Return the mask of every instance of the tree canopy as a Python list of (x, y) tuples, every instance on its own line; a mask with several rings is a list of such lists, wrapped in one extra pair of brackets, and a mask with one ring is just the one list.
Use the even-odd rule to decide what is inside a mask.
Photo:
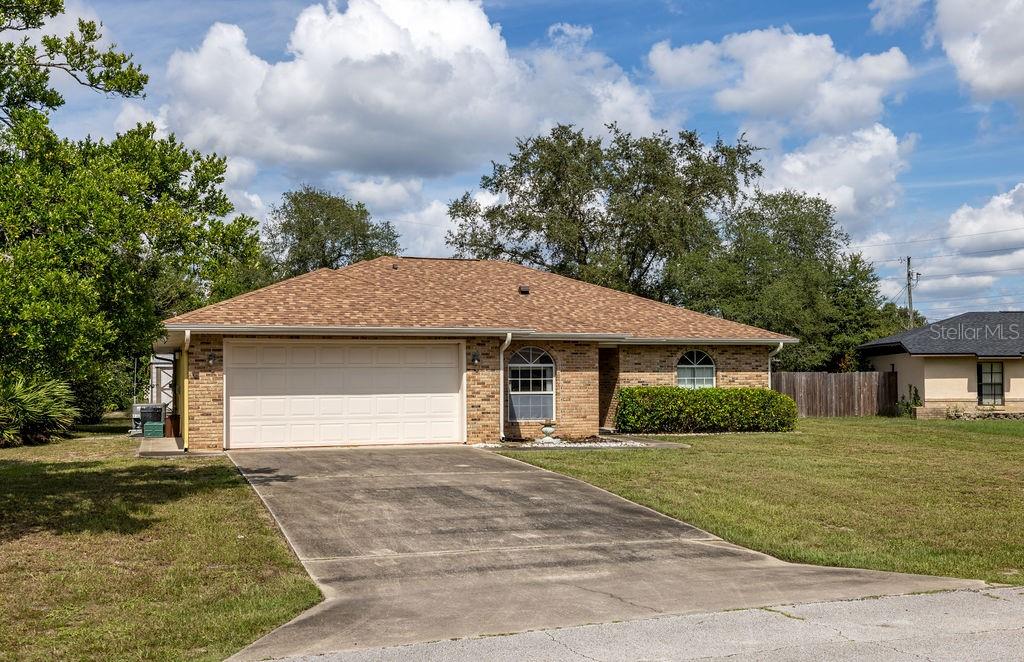
[(635, 137), (611, 124), (607, 139), (586, 135), (581, 129), (561, 124), (545, 135), (520, 140), (506, 163), (495, 163), (479, 184), (491, 203), (468, 191), (449, 205), (449, 213), (456, 225), (446, 238), (458, 255), (509, 260), (801, 338), (801, 343), (779, 355), (784, 369), (857, 369), (856, 345), (890, 330), (894, 313), (883, 307), (874, 267), (849, 247), (849, 238), (836, 221), (833, 208), (826, 200), (795, 191), (767, 193), (757, 189), (762, 172), (755, 147), (742, 138), (730, 145), (719, 139), (708, 146), (693, 132)]
[(665, 132), (637, 138), (611, 124), (607, 143), (569, 125), (558, 125), (548, 135), (520, 140), (508, 163), (494, 163), (492, 173), (482, 177), (480, 188), (496, 197), (497, 202), (487, 205), (468, 192), (450, 204), (448, 212), (457, 225), (446, 237), (458, 255), (509, 260), (661, 300), (669, 296), (668, 263), (682, 254), (706, 255), (717, 248), (714, 214), (736, 201), (743, 187), (762, 172), (753, 157), (756, 149), (742, 139), (732, 146), (720, 140), (708, 148), (693, 131), (672, 136)]
[(0, 3), (0, 122), (10, 127), (18, 110), (50, 111), (65, 104), (63, 97), (51, 83), (51, 73), (62, 73), (79, 84), (106, 93), (129, 97), (140, 96), (149, 79), (132, 60), (131, 55), (120, 52), (114, 43), (103, 47), (100, 27), (95, 21), (79, 20), (75, 31), (65, 35), (43, 35), (37, 39), (29, 35), (43, 29), (48, 21), (64, 13), (64, 0), (7, 0)]
[(320, 268), (335, 268), (384, 255), (396, 255), (400, 250), (399, 235), (389, 221), (375, 221), (363, 203), (351, 201), (343, 196), (306, 184), (297, 190), (284, 193), (280, 204), (273, 207), (267, 227), (267, 249), (270, 257), (277, 265), (277, 278), (293, 277)]
[(64, 9), (57, 0), (17, 0), (0, 4), (0, 122), (0, 329), (0, 366), (29, 376), (52, 377), (70, 382), (83, 415), (94, 419), (111, 400), (124, 399), (133, 359), (148, 358), (153, 341), (162, 334), (161, 319), (204, 304), (238, 272), (258, 261), (260, 255), (256, 221), (237, 215), (223, 190), (225, 160), (187, 148), (171, 136), (159, 137), (153, 125), (141, 125), (108, 141), (60, 139), (49, 127), (48, 115), (64, 103), (50, 82), (50, 73), (59, 71), (98, 91), (126, 96), (140, 95), (146, 78), (128, 56), (111, 47), (100, 49), (99, 25), (80, 20), (77, 33), (63, 37), (43, 36), (34, 40), (22, 35), (38, 29)]

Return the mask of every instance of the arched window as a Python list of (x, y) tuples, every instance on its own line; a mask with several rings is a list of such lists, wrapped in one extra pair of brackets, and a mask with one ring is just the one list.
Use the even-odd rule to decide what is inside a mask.
[(685, 353), (681, 356), (677, 364), (677, 386), (685, 388), (695, 389), (715, 386), (715, 365), (710, 356), (704, 352), (693, 350)]
[(509, 421), (542, 420), (550, 420), (554, 418), (554, 382), (555, 368), (553, 360), (545, 351), (535, 347), (525, 347), (515, 352), (509, 359)]

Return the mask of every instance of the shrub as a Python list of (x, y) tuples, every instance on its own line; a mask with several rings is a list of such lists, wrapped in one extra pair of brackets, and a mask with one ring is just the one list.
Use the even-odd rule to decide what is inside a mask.
[(792, 398), (769, 389), (759, 388), (721, 388), (687, 389), (670, 386), (658, 387), (627, 387), (620, 389), (616, 417), (616, 430), (626, 433), (679, 433), (694, 432), (787, 431), (794, 429), (797, 416), (796, 403)]
[(19, 375), (0, 375), (0, 446), (9, 446), (22, 444), (45, 443), (55, 434), (69, 429), (78, 414), (71, 391), (67, 384), (56, 380), (42, 379), (27, 379)]

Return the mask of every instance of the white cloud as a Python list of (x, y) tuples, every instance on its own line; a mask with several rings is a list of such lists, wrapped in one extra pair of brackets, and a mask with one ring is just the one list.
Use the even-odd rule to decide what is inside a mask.
[(169, 103), (166, 112), (169, 125), (189, 144), (270, 164), (285, 164), (294, 168), (339, 170), (396, 177), (439, 176), (478, 166), (509, 148), (514, 137), (534, 134), (556, 122), (573, 122), (598, 131), (606, 121), (617, 120), (627, 129), (646, 132), (664, 124), (653, 117), (653, 98), (608, 57), (585, 46), (591, 29), (562, 23), (550, 28), (551, 45), (513, 55), (479, 3), (468, 0), (351, 0), (342, 11), (333, 4), (309, 6), (299, 14), (288, 44), (288, 59), (269, 63), (249, 50), (244, 32), (236, 25), (214, 24), (197, 50), (175, 52), (168, 64)]
[(451, 250), (445, 243), (445, 235), (447, 230), (455, 227), (448, 215), (446, 204), (439, 200), (433, 200), (416, 210), (400, 214), (392, 219), (401, 236), (401, 242), (406, 254), (411, 256), (438, 257), (451, 256)]
[(1024, 3), (1020, 0), (937, 0), (934, 30), (959, 77), (975, 97), (982, 100), (1011, 99), (1024, 103), (1024, 10)]
[(657, 79), (665, 85), (682, 88), (711, 85), (715, 90), (714, 99), (719, 109), (743, 114), (756, 119), (782, 121), (809, 131), (843, 132), (863, 126), (879, 119), (884, 109), (884, 100), (893, 94), (897, 85), (912, 76), (910, 64), (901, 50), (895, 47), (879, 54), (865, 54), (855, 58), (837, 52), (829, 35), (798, 34), (788, 27), (764, 29), (729, 35), (717, 43), (706, 42), (672, 49), (667, 42), (656, 43), (647, 57)]
[(1024, 244), (1024, 183), (1019, 183), (1010, 191), (992, 197), (981, 207), (963, 205), (950, 216), (948, 223), (949, 235), (975, 235), (955, 237), (947, 240), (950, 247), (962, 250), (984, 250)]
[(385, 176), (379, 177), (361, 178), (345, 174), (339, 176), (338, 180), (348, 195), (356, 201), (363, 202), (376, 213), (383, 213), (408, 209), (420, 203), (423, 186), (422, 180), (417, 178), (395, 179)]
[(589, 41), (593, 34), (593, 29), (589, 26), (584, 26), (561, 22), (551, 25), (547, 31), (548, 38), (554, 43), (565, 46), (581, 47)]
[(126, 101), (122, 106), (114, 122), (115, 131), (122, 133), (134, 128), (139, 124), (153, 123), (157, 130), (157, 137), (165, 137), (169, 133), (166, 114), (166, 108), (162, 109), (155, 114), (151, 112), (136, 102)]
[(836, 207), (837, 215), (852, 232), (868, 228), (877, 220), (876, 216), (895, 205), (900, 191), (897, 181), (898, 174), (907, 167), (906, 159), (914, 144), (914, 136), (899, 140), (889, 129), (878, 123), (870, 127), (842, 135), (817, 137), (800, 148), (766, 164), (766, 174), (764, 186), (767, 190), (796, 189), (819, 195), (830, 201)]
[(877, 32), (887, 32), (905, 25), (918, 14), (922, 7), (926, 4), (927, 0), (872, 0), (869, 5), (869, 9), (875, 12), (871, 20), (872, 29)]
[(708, 86), (721, 81), (728, 75), (728, 68), (722, 57), (720, 45), (709, 41), (672, 48), (669, 39), (654, 44), (648, 55), (648, 63), (658, 80), (664, 85), (679, 88), (694, 88)]

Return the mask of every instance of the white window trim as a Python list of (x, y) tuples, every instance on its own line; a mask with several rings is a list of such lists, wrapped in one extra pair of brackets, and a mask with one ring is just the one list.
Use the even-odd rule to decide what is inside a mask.
[[(717, 378), (718, 374), (717, 365), (713, 357), (708, 353), (701, 350), (688, 350), (680, 355), (675, 364), (676, 386), (680, 388), (685, 388), (689, 390), (697, 390), (701, 388), (717, 388)], [(704, 354), (711, 362), (711, 367), (713, 368), (712, 379), (712, 384), (710, 387), (706, 386), (694, 386), (690, 387), (679, 384), (679, 375), (678, 370), (680, 366), (680, 361), (688, 354), (693, 352)], [(707, 367), (705, 366), (689, 365), (684, 367)]]
[[(526, 423), (552, 421), (557, 421), (557, 365), (551, 353), (540, 347), (529, 345), (516, 349), (511, 356), (504, 376), (507, 394), (506, 413), (507, 423)], [(537, 368), (538, 364), (516, 363), (512, 361), (521, 352), (528, 349), (532, 349), (541, 352), (551, 360), (552, 376), (552, 389), (550, 393), (552, 400), (552, 415), (550, 419), (543, 418), (535, 419), (531, 418), (513, 419), (511, 402), (513, 394), (511, 380), (511, 372), (513, 368)], [(548, 392), (514, 392), (518, 394), (548, 395)]]

